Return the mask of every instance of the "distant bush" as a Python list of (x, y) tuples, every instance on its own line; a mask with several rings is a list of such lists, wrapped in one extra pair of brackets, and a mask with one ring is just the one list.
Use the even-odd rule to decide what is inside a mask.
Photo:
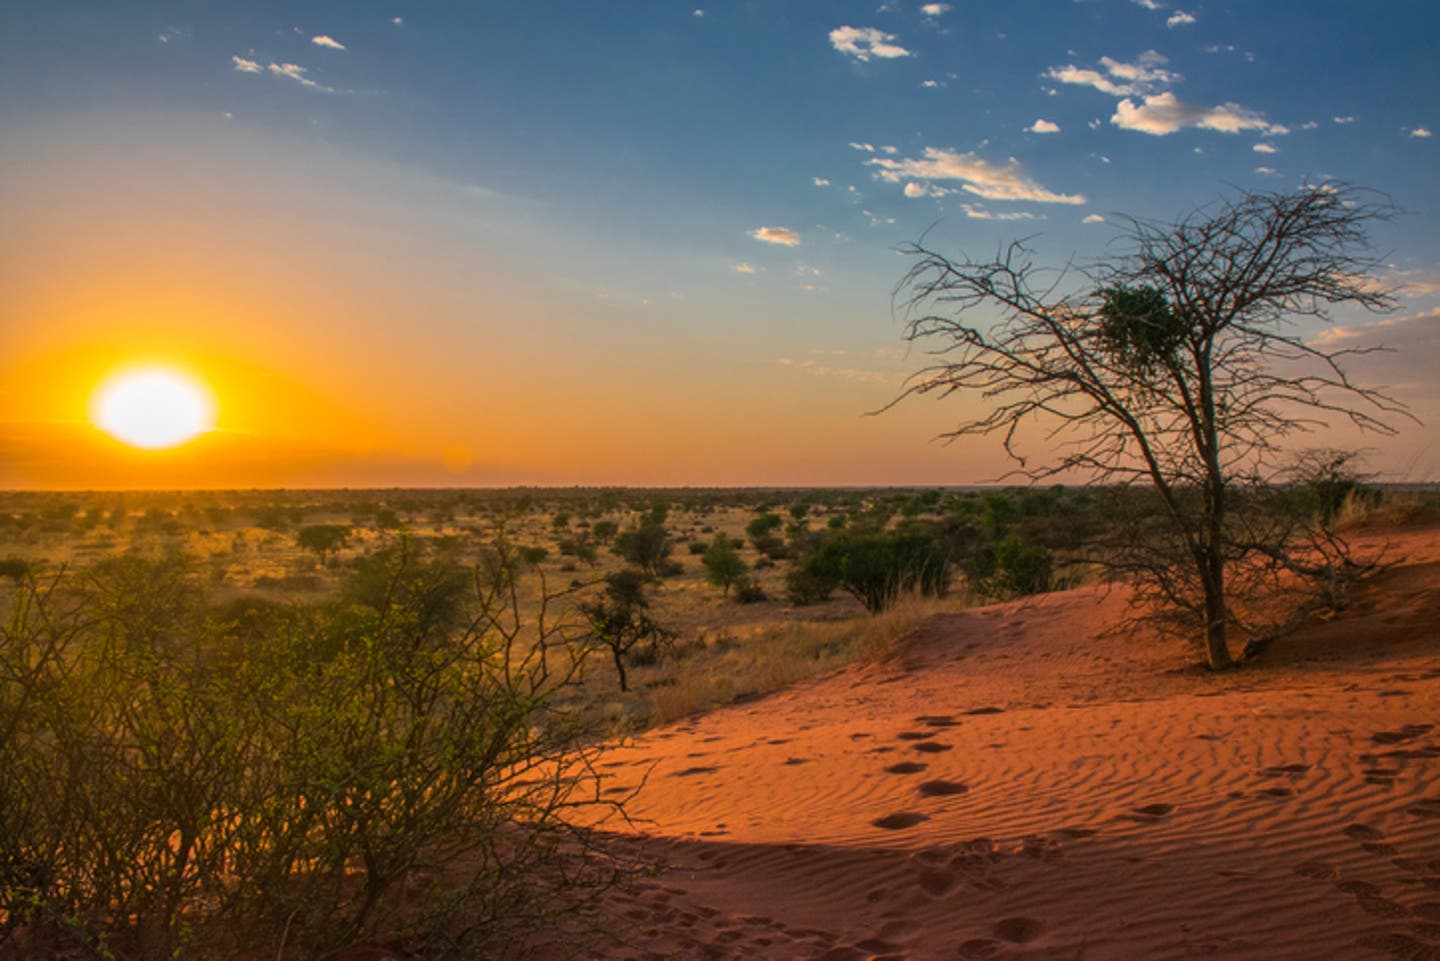
[(728, 596), (732, 586), (740, 583), (746, 576), (747, 566), (727, 537), (722, 533), (716, 535), (711, 543), (704, 551), (703, 564), (710, 583), (721, 588), (724, 595)]
[(843, 531), (831, 534), (803, 564), (804, 577), (813, 585), (833, 584), (852, 594), (872, 613), (878, 613), (891, 605), (904, 591), (918, 591), (927, 596), (943, 596), (948, 588), (951, 574), (949, 557), (931, 537), (915, 533), (856, 533)]
[(648, 575), (654, 577), (665, 576), (669, 568), (669, 559), (673, 546), (670, 536), (662, 524), (649, 520), (634, 528), (617, 534), (613, 550), (616, 554)]

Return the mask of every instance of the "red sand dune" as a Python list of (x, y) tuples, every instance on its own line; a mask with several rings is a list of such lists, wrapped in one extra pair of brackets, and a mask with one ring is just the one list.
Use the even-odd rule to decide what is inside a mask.
[(1394, 537), (1405, 562), (1362, 590), (1344, 616), (1310, 626), (1270, 650), (1261, 665), (1218, 676), (1190, 668), (1195, 652), (1145, 636), (1102, 636), (1124, 606), (1120, 594), (1089, 588), (935, 617), (885, 657), (769, 697), (654, 731), (606, 755), (609, 788), (644, 786), (630, 808), (633, 825), (606, 825), (668, 866), (661, 876), (609, 901), (619, 937), (587, 946), (585, 957), (625, 959), (1110, 959), (1440, 958), (1440, 530)]

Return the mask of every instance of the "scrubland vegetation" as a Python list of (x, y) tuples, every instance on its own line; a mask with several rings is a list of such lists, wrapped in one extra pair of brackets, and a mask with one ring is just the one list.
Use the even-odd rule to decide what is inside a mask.
[[(578, 825), (577, 808), (622, 808), (592, 763), (602, 739), (758, 695), (877, 651), (938, 606), (1019, 597), (1114, 573), (1116, 538), (1148, 537), (1164, 555), (1145, 493), (1053, 487), (1003, 490), (846, 491), (569, 490), (5, 494), (0, 502), (0, 912), (0, 954), (35, 957), (48, 951), (98, 957), (323, 957), (367, 943), (430, 958), (505, 952), (541, 925), (583, 921), (585, 900), (634, 869)], [(1291, 597), (1249, 629), (1256, 646), (1316, 604), (1343, 604), (1346, 581), (1366, 568), (1347, 551), (1344, 530), (1372, 519), (1406, 520), (1437, 510), (1434, 492), (1376, 490), (1346, 471), (1346, 459), (1320, 457), (1290, 486), (1251, 491), (1233, 515), (1271, 549), (1251, 585)]]

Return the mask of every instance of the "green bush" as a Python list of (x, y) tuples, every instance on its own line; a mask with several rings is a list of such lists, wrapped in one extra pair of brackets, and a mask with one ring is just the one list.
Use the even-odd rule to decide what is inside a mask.
[(124, 557), (40, 585), (28, 579), (14, 591), (0, 634), (0, 939), (24, 957), (217, 958), (238, 955), (327, 957), (358, 945), (383, 943), (408, 956), (493, 956), (537, 926), (572, 917), (576, 896), (612, 877), (613, 862), (561, 853), (589, 839), (560, 818), (566, 807), (596, 796), (586, 734), (556, 701), (579, 673), (585, 650), (569, 642), (574, 625), (518, 609), (514, 553), (502, 544), (467, 576), (473, 590), (460, 604), (449, 571), (398, 550), (359, 570), (344, 599), (310, 608), (255, 601), (212, 608), (185, 559)]
[(801, 566), (805, 578), (814, 585), (833, 584), (852, 594), (873, 614), (888, 608), (905, 591), (918, 591), (928, 596), (942, 596), (948, 588), (951, 576), (949, 558), (933, 538), (921, 533), (882, 532), (860, 533), (841, 531), (829, 535)]

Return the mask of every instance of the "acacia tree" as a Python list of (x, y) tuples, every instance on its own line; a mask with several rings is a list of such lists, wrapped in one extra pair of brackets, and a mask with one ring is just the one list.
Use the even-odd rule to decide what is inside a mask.
[[(937, 361), (912, 375), (892, 405), (913, 394), (971, 395), (981, 408), (944, 437), (999, 434), (1018, 474), (1032, 480), (1079, 475), (1099, 484), (1153, 486), (1179, 562), (1166, 570), (1150, 565), (1152, 591), (1190, 618), (1213, 670), (1229, 667), (1227, 576), (1252, 548), (1228, 532), (1237, 486), (1279, 476), (1291, 436), (1340, 418), (1366, 430), (1394, 433), (1386, 415), (1405, 414), (1401, 404), (1348, 378), (1343, 361), (1363, 350), (1331, 349), (1306, 338), (1308, 321), (1326, 321), (1337, 304), (1381, 312), (1395, 307), (1393, 295), (1374, 279), (1381, 262), (1370, 251), (1370, 228), (1397, 213), (1389, 200), (1352, 186), (1325, 184), (1287, 193), (1241, 193), (1168, 222), (1125, 218), (1114, 255), (1093, 265), (1054, 271), (1037, 266), (1023, 240), (1010, 244), (989, 261), (952, 260), (918, 242), (903, 249), (916, 260), (895, 290), (909, 343), (926, 345)], [(1019, 451), (1021, 433), (1032, 426), (1043, 428), (1052, 455), (1034, 464)]]

